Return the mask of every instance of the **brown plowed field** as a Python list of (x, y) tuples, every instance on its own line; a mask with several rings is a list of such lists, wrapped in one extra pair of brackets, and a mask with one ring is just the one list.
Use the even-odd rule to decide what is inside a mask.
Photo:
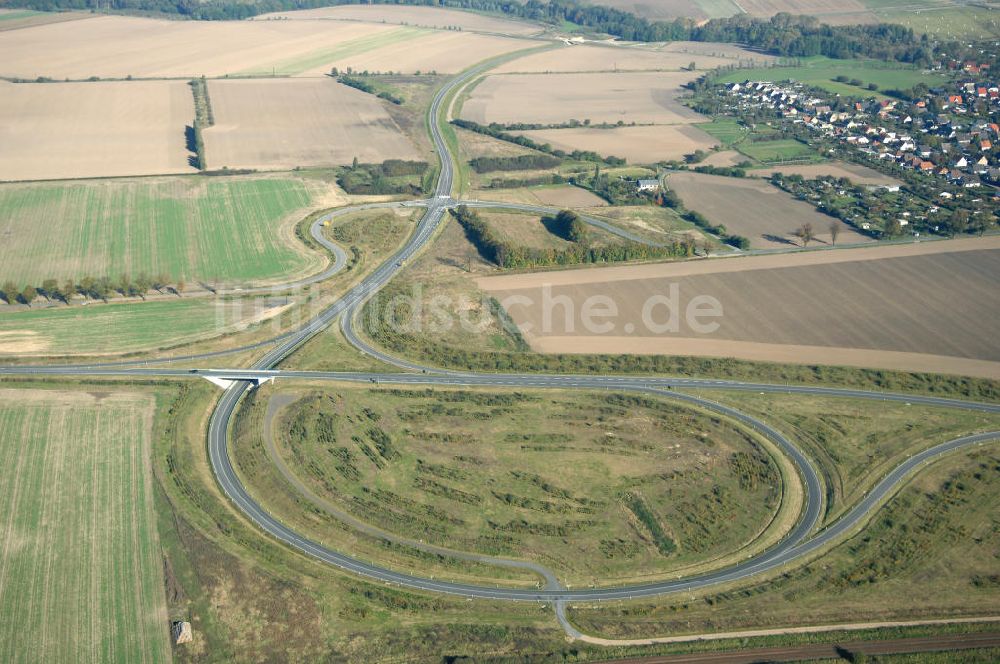
[(592, 123), (617, 122), (648, 124), (673, 124), (705, 121), (704, 117), (679, 103), (677, 99), (683, 92), (681, 85), (699, 76), (700, 72), (667, 72), (663, 73), (587, 73), (552, 74), (513, 74), (489, 76), (475, 88), (463, 108), (462, 117), (484, 124), (522, 122), (548, 124), (557, 124), (573, 119), (590, 119)]
[[(1000, 296), (995, 275), (1000, 274), (1000, 238), (993, 237), (844, 250), (540, 273), (482, 278), (477, 284), (502, 302), (510, 295), (526, 295), (534, 304), (510, 306), (509, 312), (536, 351), (547, 352), (666, 354), (739, 357), (744, 359), (857, 366), (962, 374), (1000, 379), (1000, 348), (995, 341), (995, 330), (1000, 320)], [(642, 317), (642, 308), (656, 296), (669, 296), (672, 283), (678, 287), (681, 316), (677, 331), (656, 332)], [(619, 309), (612, 328), (604, 333), (585, 330), (580, 307), (592, 295), (609, 296)], [(718, 322), (715, 332), (698, 333), (683, 314), (692, 298), (701, 295), (716, 298), (724, 315), (700, 322)], [(566, 294), (576, 305), (568, 326), (559, 307), (545, 326), (542, 288), (548, 284), (551, 298)], [(660, 305), (650, 313), (655, 324), (667, 320), (667, 309)]]
[(671, 174), (667, 179), (668, 186), (677, 192), (687, 207), (701, 213), (714, 224), (724, 225), (729, 233), (748, 237), (752, 248), (787, 248), (798, 245), (799, 241), (793, 234), (794, 230), (807, 222), (812, 224), (816, 237), (814, 245), (832, 243), (829, 230), (831, 223), (836, 223), (840, 230), (837, 244), (852, 244), (872, 242), (871, 238), (860, 234), (842, 222), (819, 212), (810, 204), (796, 199), (767, 182), (751, 178), (743, 179), (686, 172)]

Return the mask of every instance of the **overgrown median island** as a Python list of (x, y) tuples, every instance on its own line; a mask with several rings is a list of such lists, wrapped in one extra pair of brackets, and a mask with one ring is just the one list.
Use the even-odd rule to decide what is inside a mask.
[[(727, 421), (653, 397), (585, 392), (452, 390), (323, 387), (260, 391), (240, 416), (233, 445), (237, 466), (253, 493), (273, 513), (311, 537), (337, 549), (351, 541), (350, 553), (384, 560), (392, 566), (435, 576), (525, 584), (539, 581), (531, 575), (419, 550), (418, 542), (462, 552), (538, 562), (568, 583), (604, 585), (654, 577), (726, 556), (755, 542), (764, 533), (771, 542), (789, 522), (771, 528), (783, 498), (783, 470), (761, 442)], [(342, 515), (392, 534), (396, 541), (377, 540), (362, 528), (344, 527)]]

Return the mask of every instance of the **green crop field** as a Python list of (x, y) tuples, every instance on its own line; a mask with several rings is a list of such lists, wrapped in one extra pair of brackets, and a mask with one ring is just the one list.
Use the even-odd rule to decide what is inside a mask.
[(153, 504), (151, 470), (149, 466), (152, 398), (129, 394), (20, 390), (0, 390), (0, 449), (5, 463), (0, 464), (0, 619), (0, 660), (7, 662), (170, 662), (167, 615)]
[(726, 147), (728, 147), (743, 140), (749, 134), (749, 130), (738, 123), (735, 119), (720, 118), (708, 123), (698, 124), (696, 126), (718, 140)]
[[(796, 60), (795, 66), (789, 66), (735, 70), (720, 77), (719, 82), (741, 82), (747, 79), (777, 81), (793, 80), (824, 89), (832, 93), (856, 96), (872, 96), (878, 94), (863, 87), (873, 83), (881, 90), (892, 89), (906, 89), (922, 82), (931, 86), (942, 84), (946, 81), (945, 74), (928, 73), (916, 68), (890, 64), (880, 61), (859, 59), (851, 60), (837, 60), (817, 56)], [(863, 85), (859, 87), (833, 81), (838, 75), (860, 81)]]
[(139, 303), (101, 304), (28, 310), (0, 316), (0, 353), (48, 354), (53, 355), (68, 354), (107, 353), (158, 348), (196, 339), (232, 329), (234, 324), (253, 315), (253, 310), (240, 311), (236, 305), (217, 305), (205, 299), (172, 299)]
[[(278, 391), (275, 413), (264, 398), (253, 405), (257, 416), (237, 429), (236, 455), (250, 483), (273, 511), (336, 547), (344, 540), (312, 512), (333, 509), (397, 535), (456, 550), (534, 560), (550, 567), (566, 581), (605, 584), (696, 564), (757, 543), (763, 532), (777, 536), (770, 526), (783, 496), (782, 471), (766, 451), (724, 421), (661, 400), (602, 393), (584, 393), (329, 389), (321, 392)], [(332, 508), (302, 510), (303, 497), (282, 482), (266, 483), (274, 465), (259, 457), (263, 447), (255, 441), (261, 427), (273, 433), (275, 453), (312, 495)]]
[(737, 148), (740, 152), (762, 163), (769, 163), (798, 160), (821, 160), (815, 150), (805, 144), (793, 139), (741, 143)]
[(281, 278), (319, 266), (318, 259), (293, 246), (290, 231), (282, 231), (282, 222), (305, 210), (312, 200), (305, 182), (296, 178), (186, 178), (98, 181), (58, 184), (0, 185), (0, 280), (37, 285), (46, 278), (112, 277), (145, 272), (193, 282), (197, 280), (234, 284)]
[(277, 62), (271, 69), (255, 69), (243, 71), (238, 75), (259, 75), (263, 74), (296, 75), (346, 57), (354, 56), (398, 43), (414, 39), (432, 33), (428, 30), (410, 27), (402, 27), (388, 31), (344, 41), (331, 48), (322, 48), (305, 55)]

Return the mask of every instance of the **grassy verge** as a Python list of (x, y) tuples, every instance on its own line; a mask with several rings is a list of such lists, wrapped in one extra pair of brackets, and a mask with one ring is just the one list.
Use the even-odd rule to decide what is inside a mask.
[(997, 429), (1000, 425), (1000, 416), (952, 409), (920, 407), (918, 417), (914, 407), (900, 403), (876, 403), (869, 401), (802, 395), (766, 395), (711, 391), (701, 395), (756, 416), (787, 434), (810, 454), (824, 478), (828, 488), (825, 521), (832, 521), (860, 499), (881, 478), (910, 454), (964, 435)]
[[(292, 388), (258, 393), (236, 428), (237, 466), (270, 512), (336, 549), (351, 541), (354, 552), (371, 551), (362, 534), (341, 531), (336, 522), (338, 513), (406, 538), (452, 549), (540, 562), (569, 583), (603, 585), (653, 577), (715, 559), (754, 542), (774, 519), (783, 493), (778, 464), (752, 438), (723, 420), (658, 399), (597, 393), (511, 391), (326, 388)], [(398, 546), (371, 552), (380, 561), (454, 579), (484, 572), (423, 555), (407, 562)], [(510, 574), (494, 575), (496, 581), (511, 583)]]
[[(661, 602), (627, 602), (617, 606), (579, 607), (570, 611), (574, 622), (589, 632), (616, 637), (690, 633), (831, 623), (918, 619), (994, 614), (1000, 591), (991, 555), (1000, 540), (990, 516), (1000, 484), (1000, 458), (996, 447), (950, 456), (925, 471), (882, 509), (868, 528), (807, 565), (774, 579), (735, 589), (671, 598)], [(798, 637), (779, 637), (785, 643)]]

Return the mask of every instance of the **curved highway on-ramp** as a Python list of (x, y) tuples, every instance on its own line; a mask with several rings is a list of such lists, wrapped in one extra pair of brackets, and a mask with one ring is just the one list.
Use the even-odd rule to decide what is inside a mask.
[[(947, 453), (1000, 438), (1000, 432), (994, 431), (954, 439), (913, 455), (883, 478), (863, 499), (838, 520), (818, 531), (824, 493), (822, 482), (806, 456), (777, 430), (735, 409), (677, 390), (681, 389), (757, 391), (869, 399), (1000, 413), (1000, 405), (931, 397), (823, 387), (772, 385), (747, 382), (653, 377), (528, 374), (488, 374), (437, 370), (401, 360), (370, 346), (354, 333), (353, 320), (366, 300), (388, 283), (404, 264), (431, 240), (447, 209), (459, 203), (450, 197), (454, 182), (453, 161), (439, 125), (443, 105), (456, 90), (486, 69), (487, 65), (477, 66), (452, 79), (434, 96), (428, 116), (431, 135), (442, 165), (433, 199), (414, 203), (425, 207), (424, 214), (405, 245), (306, 325), (276, 338), (239, 349), (271, 347), (250, 369), (198, 371), (197, 375), (234, 380), (223, 393), (210, 420), (208, 438), (210, 464), (226, 497), (264, 532), (307, 555), (347, 571), (378, 580), (425, 591), (488, 599), (554, 602), (563, 621), (562, 603), (568, 600), (598, 601), (647, 597), (738, 581), (790, 564), (834, 542), (863, 523), (918, 467)], [(227, 449), (230, 421), (243, 395), (259, 380), (279, 378), (451, 386), (528, 387), (570, 389), (608, 389), (649, 393), (677, 400), (733, 418), (768, 438), (793, 462), (804, 486), (804, 502), (797, 522), (781, 541), (758, 555), (723, 568), (683, 578), (618, 587), (563, 589), (551, 581), (542, 589), (508, 588), (442, 581), (403, 573), (353, 558), (312, 541), (276, 519), (250, 496), (234, 469)], [(387, 374), (291, 371), (274, 369), (298, 347), (340, 317), (348, 340), (380, 360), (416, 371), (412, 373)], [(0, 367), (0, 374), (175, 377), (192, 376), (192, 371), (154, 366), (136, 367), (136, 361), (101, 364)], [(341, 248), (321, 237), (320, 224), (327, 219), (368, 207), (400, 205), (393, 203), (338, 210), (313, 222), (312, 234), (335, 258), (329, 270), (296, 284), (316, 283), (343, 269), (347, 259)], [(160, 360), (165, 361), (217, 357), (221, 352)], [(507, 206), (476, 201), (473, 206)], [(549, 211), (529, 205), (532, 211)]]

